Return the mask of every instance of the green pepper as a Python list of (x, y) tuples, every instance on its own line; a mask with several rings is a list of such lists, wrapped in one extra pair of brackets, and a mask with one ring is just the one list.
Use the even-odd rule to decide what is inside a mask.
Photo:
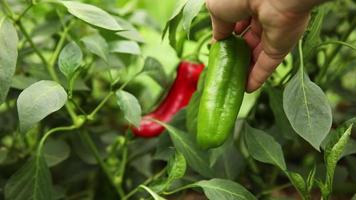
[(208, 69), (202, 95), (200, 102), (198, 115), (197, 134), (197, 143), (202, 149), (214, 148), (222, 145), (232, 131), (243, 99), (248, 68), (250, 61), (250, 50), (247, 44), (242, 38), (238, 38), (234, 36), (230, 36), (229, 38), (217, 42), (213, 44), (210, 50), (209, 55)]

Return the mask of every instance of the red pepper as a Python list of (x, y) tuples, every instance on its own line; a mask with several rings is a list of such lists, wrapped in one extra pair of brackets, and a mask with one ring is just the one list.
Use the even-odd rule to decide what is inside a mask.
[(132, 128), (133, 133), (137, 136), (142, 137), (154, 137), (159, 135), (165, 128), (149, 119), (153, 118), (166, 123), (170, 121), (175, 114), (188, 104), (192, 95), (197, 88), (199, 77), (204, 68), (203, 64), (188, 62), (190, 61), (182, 61), (179, 65), (177, 71), (177, 75), (175, 80), (171, 87), (170, 91), (160, 105), (151, 113), (143, 116), (139, 128)]

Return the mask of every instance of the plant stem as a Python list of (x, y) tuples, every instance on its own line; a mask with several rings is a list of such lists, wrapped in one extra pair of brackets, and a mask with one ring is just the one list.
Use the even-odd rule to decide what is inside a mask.
[(131, 191), (125, 196), (124, 195), (123, 200), (127, 200), (132, 196), (139, 190), (141, 185), (147, 185), (153, 181), (154, 180), (155, 180), (160, 177), (166, 172), (166, 168), (163, 169), (153, 176), (148, 178), (148, 179), (138, 186)]
[(190, 184), (183, 186), (174, 190), (167, 192), (163, 192), (164, 195), (170, 195), (186, 189), (194, 187), (194, 184)]
[(31, 47), (35, 52), (42, 62), (46, 67), (48, 66), (48, 62), (47, 61), (41, 52), (34, 43), (31, 37), (27, 31), (26, 30), (22, 22), (21, 21), (20, 19), (19, 21), (16, 22), (18, 23), (16, 23), (20, 30), (23, 34), (26, 39), (29, 43)]
[(91, 138), (87, 132), (82, 132), (81, 130), (80, 135), (82, 139), (88, 146), (98, 163), (100, 167), (103, 171), (109, 180), (112, 185), (115, 189), (117, 193), (121, 198), (124, 196), (124, 192), (118, 187), (116, 186), (115, 182), (112, 177), (112, 175), (107, 167), (107, 166), (101, 158), (100, 154), (96, 146)]
[(87, 114), (87, 117), (89, 120), (93, 120), (98, 111), (103, 107), (106, 103), (115, 93), (114, 91), (110, 91), (106, 96), (98, 105), (88, 116)]
[(329, 40), (331, 41), (327, 41), (322, 43), (317, 47), (321, 48), (320, 47), (332, 44), (338, 45), (342, 45), (346, 47), (350, 48), (354, 50), (356, 50), (356, 46), (354, 46), (346, 42), (335, 40)]
[(78, 128), (77, 126), (73, 125), (69, 126), (58, 127), (51, 129), (45, 133), (43, 137), (41, 139), (37, 149), (37, 154), (38, 156), (41, 155), (43, 148), (44, 144), (49, 136), (54, 133), (56, 132), (63, 131), (70, 131), (75, 129)]
[(294, 185), (290, 184), (292, 183), (288, 183), (278, 186), (275, 187), (267, 190), (262, 191), (258, 196), (259, 197), (265, 195), (271, 194), (272, 192), (277, 191), (284, 190), (282, 189), (288, 188)]
[[(323, 79), (327, 72), (329, 67), (331, 66), (331, 62), (335, 59), (342, 47), (343, 46), (337, 46), (330, 54), (330, 56), (328, 56), (323, 66), (322, 67), (320, 72), (316, 78), (316, 82), (318, 83), (322, 83), (322, 79)], [(346, 41), (353, 31), (356, 24), (356, 20), (355, 19), (351, 22), (350, 27), (343, 35), (341, 39), (341, 41)]]
[(24, 15), (25, 17), (25, 15), (33, 6), (34, 5), (32, 1), (28, 7), (26, 7), (26, 8), (16, 19), (16, 21), (20, 21), (23, 17)]

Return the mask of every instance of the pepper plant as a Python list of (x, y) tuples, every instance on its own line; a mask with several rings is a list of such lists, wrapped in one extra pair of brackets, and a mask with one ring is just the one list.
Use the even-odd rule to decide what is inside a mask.
[[(0, 199), (10, 200), (99, 199), (213, 199), (248, 199), (356, 199), (356, 142), (353, 129), (356, 121), (356, 30), (356, 4), (353, 0), (332, 1), (315, 9), (312, 13), (310, 23), (302, 39), (263, 87), (254, 93), (245, 95), (235, 124), (222, 144), (210, 149), (202, 149), (196, 142), (199, 107), (207, 76), (205, 70), (200, 76), (199, 82), (189, 88), (196, 89), (187, 106), (170, 112), (164, 112), (166, 116), (149, 118), (149, 122), (157, 125), (165, 131), (153, 134), (135, 134), (135, 129), (140, 127), (141, 120), (164, 104), (168, 108), (177, 105), (186, 105), (179, 101), (186, 98), (184, 88), (171, 92), (172, 85), (182, 86), (187, 84), (176, 84), (176, 67), (181, 63), (192, 63), (197, 66), (208, 68), (211, 32), (211, 21), (203, 0), (121, 0), (83, 0), (79, 1), (53, 0), (0, 0)], [(165, 94), (173, 95), (167, 104)], [(249, 54), (245, 52), (237, 52), (239, 56)], [(208, 137), (211, 132), (202, 134)]]

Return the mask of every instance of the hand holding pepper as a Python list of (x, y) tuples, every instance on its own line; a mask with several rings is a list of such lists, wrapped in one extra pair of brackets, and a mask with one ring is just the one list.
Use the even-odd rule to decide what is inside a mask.
[(247, 92), (252, 92), (260, 87), (274, 70), (283, 60), (297, 42), (304, 32), (309, 20), (309, 13), (313, 6), (321, 3), (326, 0), (207, 0), (207, 6), (211, 14), (213, 25), (213, 35), (215, 40), (219, 40), (229, 37), (233, 31), (239, 34), (249, 26), (251, 27), (244, 36), (244, 38), (252, 50), (252, 58), (251, 69), (246, 88)]

